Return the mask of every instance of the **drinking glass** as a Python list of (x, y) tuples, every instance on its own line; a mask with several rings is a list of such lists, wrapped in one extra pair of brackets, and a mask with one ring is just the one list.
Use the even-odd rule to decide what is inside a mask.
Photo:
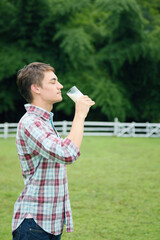
[(67, 95), (75, 102), (79, 97), (83, 96), (83, 95), (79, 89), (75, 86), (72, 87), (72, 88), (68, 90)]

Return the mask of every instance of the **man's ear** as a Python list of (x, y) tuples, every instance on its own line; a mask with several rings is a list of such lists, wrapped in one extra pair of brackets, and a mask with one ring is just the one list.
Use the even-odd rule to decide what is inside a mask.
[(31, 87), (31, 92), (36, 93), (34, 94), (39, 94), (40, 92), (40, 87), (36, 84), (32, 84)]

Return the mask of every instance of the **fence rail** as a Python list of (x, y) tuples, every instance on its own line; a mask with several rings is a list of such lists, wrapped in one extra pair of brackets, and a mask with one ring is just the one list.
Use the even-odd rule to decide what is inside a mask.
[[(116, 118), (114, 122), (96, 122), (86, 121), (84, 127), (84, 135), (89, 136), (107, 136), (128, 137), (160, 137), (160, 124), (158, 123), (138, 123), (134, 122), (128, 123), (123, 123), (119, 122), (117, 118)], [(2, 123), (4, 124), (0, 124), (0, 138), (2, 138), (6, 139), (10, 137), (15, 137), (18, 123)], [(66, 136), (69, 132), (71, 128), (72, 122), (70, 121), (61, 121), (57, 122), (53, 122), (58, 132), (63, 135)]]

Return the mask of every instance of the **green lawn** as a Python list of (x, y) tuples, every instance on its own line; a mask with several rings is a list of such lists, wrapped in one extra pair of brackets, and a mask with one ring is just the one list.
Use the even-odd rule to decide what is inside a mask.
[[(62, 239), (67, 240), (103, 240), (160, 240), (160, 186), (160, 139), (130, 138), (98, 137), (85, 137), (81, 149), (81, 157), (72, 165), (68, 166), (68, 176), (70, 197), (74, 223), (74, 233), (64, 233)], [(0, 139), (0, 240), (11, 240), (11, 221), (14, 203), (23, 188), (23, 182), (15, 145), (15, 139), (4, 140)]]

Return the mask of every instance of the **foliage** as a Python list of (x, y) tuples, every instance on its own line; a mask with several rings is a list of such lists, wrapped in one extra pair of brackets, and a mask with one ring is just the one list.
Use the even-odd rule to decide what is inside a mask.
[[(96, 104), (90, 114), (90, 119), (105, 120), (113, 120), (116, 116), (122, 121), (128, 120), (143, 121), (160, 121), (160, 115), (158, 109), (160, 103), (159, 90), (159, 74), (160, 76), (159, 63), (160, 57), (159, 50), (160, 44), (158, 40), (160, 35), (159, 21), (160, 22), (158, 1), (140, 0), (117, 0), (113, 1), (109, 0), (84, 0), (80, 1), (74, 0), (34, 0), (30, 1), (18, 0), (2, 0), (0, 3), (0, 82), (1, 86), (0, 99), (1, 102), (0, 109), (1, 116), (11, 110), (14, 117), (16, 106), (22, 113), (22, 99), (19, 95), (16, 85), (16, 71), (32, 61), (41, 61), (49, 63), (53, 65), (60, 80), (64, 86), (64, 92), (73, 85), (77, 85), (83, 92), (94, 98)], [(56, 106), (57, 112), (67, 118), (72, 114), (74, 105), (67, 98), (64, 94), (64, 102)], [(0, 121), (10, 121), (7, 117)]]

